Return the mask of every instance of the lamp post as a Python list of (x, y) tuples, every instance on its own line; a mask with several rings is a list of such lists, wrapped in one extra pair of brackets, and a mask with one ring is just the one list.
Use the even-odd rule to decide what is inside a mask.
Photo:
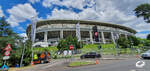
[(24, 45), (24, 46), (21, 59), (20, 66), (21, 68), (22, 66), (22, 64), (24, 55), (25, 47), (26, 49), (25, 44), (26, 40), (27, 40), (25, 36), (23, 40), (24, 41), (22, 41)]

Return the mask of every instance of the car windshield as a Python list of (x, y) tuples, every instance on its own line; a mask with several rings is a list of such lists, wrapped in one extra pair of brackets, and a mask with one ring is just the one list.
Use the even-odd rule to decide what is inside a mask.
[(90, 54), (96, 54), (96, 52), (90, 52)]

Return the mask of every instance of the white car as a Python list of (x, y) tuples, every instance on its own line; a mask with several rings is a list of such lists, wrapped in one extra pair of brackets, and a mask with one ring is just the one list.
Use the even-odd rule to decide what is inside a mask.
[(48, 43), (46, 42), (37, 42), (32, 45), (35, 47), (48, 47)]
[(150, 50), (149, 50), (144, 53), (142, 53), (141, 57), (144, 59), (150, 59)]

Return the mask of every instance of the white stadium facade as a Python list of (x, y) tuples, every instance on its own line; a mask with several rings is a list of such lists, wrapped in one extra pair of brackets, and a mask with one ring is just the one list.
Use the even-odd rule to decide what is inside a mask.
[[(57, 43), (60, 39), (66, 38), (68, 36), (73, 35), (71, 36), (76, 37), (76, 24), (79, 23), (80, 23), (80, 31), (81, 41), (85, 42), (86, 43), (95, 43), (93, 33), (94, 35), (93, 30), (93, 26), (97, 26), (97, 29), (99, 41), (98, 43), (115, 43), (115, 39), (119, 37), (120, 36), (128, 37), (128, 36), (136, 34), (136, 31), (128, 27), (123, 26), (115, 24), (106, 23), (100, 22), (91, 21), (77, 20), (46, 20), (42, 21), (38, 21), (36, 24), (36, 33), (35, 42), (37, 43), (41, 42), (39, 43), (45, 43), (47, 47), (50, 43), (51, 44)], [(30, 36), (31, 30), (31, 26), (30, 24), (27, 28), (27, 34), (29, 38)]]

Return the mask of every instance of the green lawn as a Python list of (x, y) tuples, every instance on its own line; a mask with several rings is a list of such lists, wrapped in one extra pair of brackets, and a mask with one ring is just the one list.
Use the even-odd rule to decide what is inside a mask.
[(76, 61), (74, 62), (70, 62), (68, 66), (73, 67), (77, 66), (81, 66), (88, 65), (95, 64), (95, 62), (91, 62), (81, 61)]
[(120, 54), (128, 54), (135, 53), (133, 54), (137, 53), (136, 48), (140, 48), (138, 46), (134, 46), (135, 50), (134, 51), (129, 48), (125, 49), (121, 48), (116, 49), (114, 44), (88, 44), (90, 45), (86, 45), (81, 49), (83, 53), (85, 53), (93, 51), (100, 53), (100, 49), (98, 49), (98, 46), (101, 45), (102, 49), (102, 53), (105, 54), (116, 54), (117, 53), (117, 49), (118, 50)]
[[(116, 49), (115, 50), (115, 45), (113, 44), (101, 44), (102, 50), (104, 55), (105, 54), (114, 54)], [(92, 52), (90, 51), (100, 52), (100, 50), (98, 48), (98, 44), (88, 44), (90, 45), (86, 45), (81, 49), (83, 53)]]
[[(84, 45), (82, 49), (79, 49), (83, 52), (79, 55), (74, 55), (77, 57), (78, 57), (82, 54), (84, 54), (88, 52), (94, 51), (95, 52), (100, 53), (100, 49), (99, 51), (98, 46), (101, 45), (102, 49), (102, 53), (104, 54), (108, 54), (115, 55), (116, 54), (116, 50), (118, 49), (116, 49), (114, 44), (87, 44), (89, 45)], [(34, 48), (34, 53), (44, 52), (46, 50), (50, 52), (53, 58), (55, 57), (55, 52), (58, 50), (56, 46), (55, 47), (53, 46), (45, 48)], [(132, 52), (130, 48), (125, 49), (119, 48), (118, 50), (120, 54), (129, 54), (134, 53), (134, 54), (138, 52), (135, 50), (133, 51)], [(69, 58), (72, 56), (65, 56), (65, 57), (62, 55), (57, 55), (57, 58)], [(134, 46), (134, 48), (138, 48), (138, 46)]]

